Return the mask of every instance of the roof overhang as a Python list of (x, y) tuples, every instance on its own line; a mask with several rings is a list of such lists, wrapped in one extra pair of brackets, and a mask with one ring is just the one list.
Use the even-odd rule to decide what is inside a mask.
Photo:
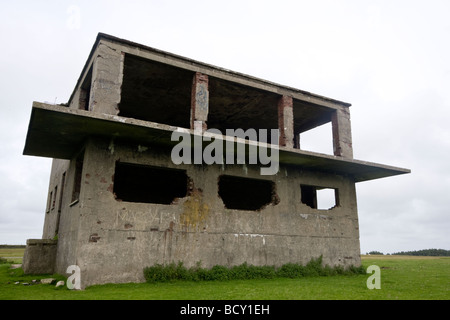
[[(55, 105), (33, 102), (29, 126), (23, 154), (28, 155), (64, 159), (72, 159), (89, 137), (99, 137), (125, 140), (150, 145), (172, 146), (179, 143), (171, 140), (172, 132), (179, 131), (194, 134), (194, 131), (157, 123), (112, 115), (102, 114)], [(380, 164), (328, 155), (296, 149), (273, 146), (279, 149), (279, 160), (281, 164), (293, 165), (310, 170), (315, 170), (354, 177), (355, 182), (359, 182), (412, 172), (408, 169), (394, 167)], [(257, 142), (240, 139), (234, 139), (236, 144), (242, 143), (251, 145)]]

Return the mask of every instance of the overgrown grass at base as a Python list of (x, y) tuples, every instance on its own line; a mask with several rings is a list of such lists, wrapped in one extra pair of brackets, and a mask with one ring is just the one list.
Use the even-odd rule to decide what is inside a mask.
[(10, 264), (0, 264), (0, 300), (450, 300), (450, 257), (422, 257), (390, 256), (362, 256), (363, 269), (367, 270), (368, 266), (373, 265), (379, 266), (381, 271), (381, 289), (368, 289), (366, 284), (370, 274), (339, 275), (333, 276), (312, 276), (296, 278), (282, 278), (214, 281), (174, 281), (143, 283), (111, 284), (90, 286), (84, 290), (70, 290), (65, 286), (57, 288), (53, 285), (40, 284), (25, 286), (14, 282), (52, 277), (64, 279), (64, 276), (50, 275), (44, 276), (24, 275), (20, 269), (10, 270)]
[(144, 276), (147, 282), (151, 283), (156, 282), (162, 282), (178, 280), (191, 281), (210, 281), (217, 280), (221, 281), (232, 280), (266, 279), (283, 278), (297, 278), (315, 276), (350, 275), (351, 274), (365, 274), (365, 269), (362, 267), (350, 267), (345, 269), (341, 266), (332, 267), (322, 265), (322, 256), (316, 259), (312, 259), (309, 263), (304, 266), (299, 264), (289, 263), (277, 268), (273, 266), (256, 266), (245, 263), (237, 266), (229, 267), (218, 265), (214, 266), (210, 269), (201, 268), (199, 264), (191, 268), (186, 268), (181, 261), (177, 264), (173, 263), (167, 265), (157, 264), (150, 267), (144, 268)]

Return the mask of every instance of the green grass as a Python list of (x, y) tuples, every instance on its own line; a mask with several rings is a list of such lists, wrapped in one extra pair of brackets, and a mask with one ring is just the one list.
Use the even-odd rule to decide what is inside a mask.
[(8, 264), (0, 264), (0, 299), (27, 300), (63, 300), (67, 299), (100, 300), (130, 299), (137, 300), (145, 299), (152, 300), (271, 300), (333, 300), (337, 299), (358, 300), (450, 300), (450, 258), (425, 257), (383, 256), (363, 256), (362, 261), (365, 269), (370, 265), (378, 265), (381, 269), (381, 289), (369, 290), (365, 284), (370, 274), (354, 275), (314, 276), (295, 279), (284, 278), (244, 280), (208, 281), (176, 281), (149, 283), (112, 284), (92, 286), (80, 291), (71, 291), (64, 287), (56, 288), (52, 285), (41, 284), (28, 286), (15, 285), (15, 281), (29, 281), (50, 276), (35, 276), (23, 275), (21, 269), (10, 270)]
[(364, 267), (350, 267), (345, 269), (341, 266), (331, 267), (322, 263), (322, 256), (311, 260), (305, 265), (290, 263), (285, 264), (280, 267), (270, 266), (255, 266), (245, 263), (236, 266), (228, 267), (217, 265), (209, 269), (203, 268), (199, 265), (191, 268), (186, 268), (181, 261), (177, 264), (173, 263), (167, 265), (157, 264), (150, 267), (144, 268), (144, 276), (147, 282), (151, 283), (156, 282), (164, 282), (176, 280), (202, 281), (227, 280), (246, 280), (263, 279), (286, 278), (296, 278), (316, 276), (350, 275), (357, 274), (366, 274)]
[(0, 248), (0, 258), (4, 258), (6, 257), (8, 261), (15, 264), (19, 264), (22, 263), (22, 259), (24, 254), (25, 248)]

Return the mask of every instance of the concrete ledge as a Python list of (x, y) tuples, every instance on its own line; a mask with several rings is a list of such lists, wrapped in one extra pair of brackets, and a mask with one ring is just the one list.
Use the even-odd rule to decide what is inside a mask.
[(56, 255), (57, 241), (48, 239), (28, 239), (23, 259), (22, 267), (25, 274), (53, 274), (55, 265)]
[[(146, 145), (159, 145), (169, 147), (176, 145), (179, 141), (171, 141), (172, 132), (180, 129), (173, 126), (129, 118), (69, 108), (60, 106), (34, 102), (30, 119), (27, 137), (23, 154), (28, 155), (65, 159), (71, 159), (89, 137), (95, 136), (132, 141)], [(280, 163), (292, 165), (304, 168), (330, 173), (351, 176), (355, 182), (359, 182), (402, 174), (410, 173), (410, 170), (386, 165), (312, 152), (291, 148), (274, 146), (280, 150)], [(254, 144), (255, 142), (241, 139), (241, 143), (237, 141), (234, 143)], [(187, 133), (194, 134), (192, 129), (181, 129)]]

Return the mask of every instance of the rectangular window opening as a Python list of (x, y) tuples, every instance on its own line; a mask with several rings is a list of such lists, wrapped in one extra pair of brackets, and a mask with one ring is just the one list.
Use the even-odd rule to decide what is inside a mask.
[(323, 210), (330, 210), (336, 207), (340, 206), (339, 195), (338, 189), (306, 185), (301, 184), (301, 202), (306, 205), (314, 209)]
[[(227, 130), (234, 130), (236, 134), (231, 134), (231, 136), (237, 136), (246, 140), (257, 141), (263, 141), (274, 144), (278, 144), (278, 139), (272, 142), (271, 135), (271, 129), (278, 129), (278, 115), (277, 106), (280, 95), (259, 89), (210, 76), (209, 79), (209, 93), (208, 128), (214, 128), (220, 130), (224, 135), (227, 134)], [(260, 131), (260, 129), (266, 129), (266, 134)]]
[(83, 83), (80, 88), (79, 105), (79, 109), (89, 111), (89, 106), (91, 90), (92, 72), (92, 66), (84, 79)]
[(167, 168), (127, 163), (116, 162), (114, 178), (114, 186), (113, 190), (116, 200), (122, 201), (143, 203), (172, 204), (178, 198), (182, 198), (187, 195), (189, 179), (185, 170)]
[(261, 210), (270, 204), (277, 205), (279, 201), (276, 191), (275, 182), (267, 180), (246, 178), (225, 175), (219, 176), (219, 189), (218, 193), (224, 204), (227, 209), (248, 210), (253, 211), (257, 211)]
[(51, 205), (53, 197), (53, 191), (50, 191), (48, 198), (47, 205), (47, 207), (46, 212), (49, 213), (51, 208)]
[(55, 186), (54, 191), (52, 203), (52, 208), (50, 209), (54, 210), (56, 205), (57, 191), (58, 186)]
[(180, 127), (186, 128), (190, 128), (191, 94), (193, 77), (194, 73), (188, 70), (151, 60), (129, 54), (125, 54), (123, 76), (123, 82), (121, 90), (121, 101), (119, 105), (119, 116), (132, 118)]
[(82, 152), (76, 159), (75, 166), (74, 185), (73, 183), (72, 200), (71, 198), (72, 203), (79, 200), (81, 189), (82, 175), (84, 152)]
[(332, 155), (333, 151), (332, 126), (330, 121), (327, 123), (322, 125), (301, 133), (300, 132), (299, 137), (295, 137), (299, 143), (302, 150), (310, 151), (315, 152)]
[(62, 176), (60, 192), (59, 200), (58, 205), (58, 210), (56, 224), (55, 230), (55, 234), (56, 236), (59, 232), (59, 228), (61, 213), (62, 207), (63, 193), (65, 186), (66, 172), (64, 172)]
[(65, 185), (66, 173), (65, 171), (62, 176), (61, 185), (60, 195), (59, 199), (58, 208), (58, 212), (61, 212), (62, 207), (63, 193)]
[(333, 148), (332, 123), (332, 117), (335, 112), (334, 108), (327, 107), (298, 99), (293, 99), (294, 132), (294, 144), (296, 148), (309, 151), (333, 155), (334, 153)]

